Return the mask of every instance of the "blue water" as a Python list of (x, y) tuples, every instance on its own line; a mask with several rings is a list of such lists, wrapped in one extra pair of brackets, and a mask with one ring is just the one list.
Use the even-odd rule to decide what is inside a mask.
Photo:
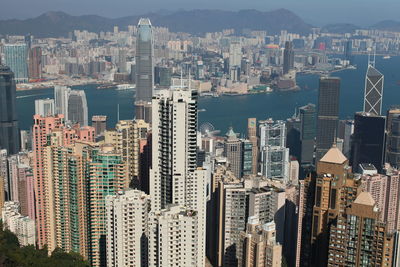
[[(296, 108), (311, 103), (317, 104), (318, 75), (298, 75), (297, 81), (302, 90), (297, 92), (279, 92), (275, 93), (240, 96), (224, 96), (217, 98), (200, 98), (198, 107), (207, 111), (199, 113), (199, 124), (209, 122), (223, 133), (232, 125), (237, 133), (246, 133), (247, 118), (252, 117), (259, 119), (271, 118), (276, 119), (285, 119), (293, 115)], [(89, 121), (92, 115), (108, 115), (108, 128), (113, 128), (117, 120), (117, 104), (120, 104), (120, 119), (133, 119), (133, 93), (128, 91), (118, 91), (111, 89), (97, 90), (95, 85), (73, 87), (85, 90), (88, 102), (89, 114)], [(340, 118), (352, 118), (355, 112), (362, 110), (365, 78), (367, 66), (367, 56), (355, 56), (355, 62), (358, 66), (356, 70), (346, 70), (334, 73), (330, 76), (336, 76), (342, 78), (340, 102)], [(400, 105), (400, 74), (398, 70), (400, 66), (400, 57), (393, 57), (387, 61), (378, 56), (376, 66), (385, 76), (383, 111), (394, 105)], [(42, 98), (53, 98), (53, 89), (48, 89), (17, 92), (17, 96), (22, 98), (17, 98), (18, 115), (21, 129), (29, 129), (32, 124), (32, 117), (34, 113), (34, 100)]]

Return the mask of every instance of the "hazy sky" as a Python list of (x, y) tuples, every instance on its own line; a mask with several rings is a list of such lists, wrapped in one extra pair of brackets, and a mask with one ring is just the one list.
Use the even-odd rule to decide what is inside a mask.
[(400, 11), (400, 0), (394, 0), (161, 0), (50, 0), (1, 0), (0, 7), (0, 19), (21, 18), (28, 18), (37, 16), (47, 11), (63, 11), (73, 15), (92, 14), (96, 14), (108, 17), (120, 17), (135, 14), (142, 14), (148, 12), (164, 9), (170, 10), (185, 9), (221, 9), (226, 10), (255, 9), (266, 11), (278, 8), (288, 8), (300, 16), (307, 22), (318, 26), (329, 23), (346, 22), (362, 25), (369, 25), (381, 20), (387, 19), (400, 20), (399, 9)]

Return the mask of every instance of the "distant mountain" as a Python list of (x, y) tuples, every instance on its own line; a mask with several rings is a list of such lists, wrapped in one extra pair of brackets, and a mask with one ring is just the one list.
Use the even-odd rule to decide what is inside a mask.
[(336, 33), (340, 34), (349, 33), (354, 33), (356, 29), (360, 29), (362, 28), (353, 24), (345, 23), (339, 23), (337, 24), (329, 24), (323, 27), (322, 30), (323, 32)]
[(0, 20), (0, 34), (9, 34), (24, 35), (29, 33), (38, 37), (57, 37), (66, 36), (75, 29), (96, 32), (112, 30), (114, 25), (124, 28), (129, 25), (136, 25), (140, 17), (149, 17), (153, 25), (167, 27), (174, 32), (186, 32), (194, 34), (201, 34), (207, 32), (213, 32), (231, 28), (240, 31), (244, 29), (261, 30), (265, 30), (270, 34), (278, 33), (282, 30), (287, 30), (294, 33), (307, 33), (311, 31), (311, 26), (307, 24), (299, 17), (291, 11), (284, 9), (272, 10), (274, 11), (265, 12), (254, 10), (242, 10), (237, 12), (216, 10), (199, 10), (168, 12), (151, 13), (140, 16), (131, 16), (114, 19), (107, 18), (95, 15), (74, 16), (61, 12), (48, 12), (38, 17), (24, 20)]
[(386, 20), (377, 23), (371, 26), (370, 28), (374, 29), (391, 31), (396, 32), (400, 32), (400, 22), (398, 21), (390, 20)]

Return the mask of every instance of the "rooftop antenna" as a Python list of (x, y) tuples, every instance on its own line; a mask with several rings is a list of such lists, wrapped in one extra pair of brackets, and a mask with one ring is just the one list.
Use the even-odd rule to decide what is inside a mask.
[(117, 105), (117, 121), (118, 123), (120, 119), (119, 118), (120, 116), (119, 103)]
[(181, 66), (181, 79), (180, 77), (181, 81), (181, 88), (183, 88), (183, 66)]
[(189, 68), (189, 75), (188, 84), (189, 82), (188, 86), (189, 92), (191, 89), (191, 68)]

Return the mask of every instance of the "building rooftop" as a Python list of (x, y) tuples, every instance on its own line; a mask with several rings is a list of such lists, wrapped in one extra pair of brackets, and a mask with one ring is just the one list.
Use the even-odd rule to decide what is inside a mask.
[(329, 149), (327, 153), (322, 157), (320, 161), (323, 162), (339, 164), (341, 164), (348, 160), (347, 159), (339, 149), (338, 149), (335, 144), (331, 149)]
[(359, 204), (370, 206), (374, 206), (375, 204), (375, 202), (372, 196), (369, 192), (361, 192), (357, 197), (354, 203)]

